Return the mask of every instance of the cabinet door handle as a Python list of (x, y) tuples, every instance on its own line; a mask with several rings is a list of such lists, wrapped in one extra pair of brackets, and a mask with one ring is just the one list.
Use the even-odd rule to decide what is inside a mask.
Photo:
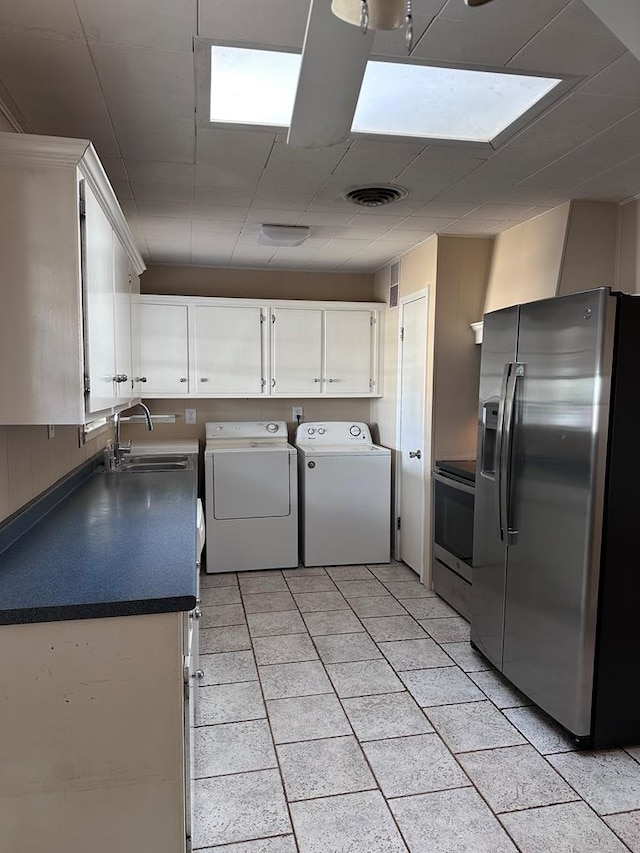
[(328, 381), (330, 383), (338, 382), (340, 380), (333, 378), (329, 378)]
[(200, 380), (201, 383), (206, 383), (208, 380), (208, 378), (206, 377), (201, 377)]
[(421, 452), (422, 451), (418, 450), (414, 452), (409, 452), (409, 458), (412, 459), (414, 458), (421, 459)]
[(276, 384), (276, 380), (274, 377), (271, 381), (271, 387), (274, 388)]
[(187, 378), (185, 377), (181, 377), (179, 381), (181, 382), (179, 383), (185, 383), (187, 382)]
[(321, 381), (321, 379), (317, 377), (315, 378), (314, 379), (314, 383), (320, 383)]
[(199, 680), (203, 678), (205, 674), (203, 670), (199, 669), (193, 673), (192, 677)]
[(123, 383), (127, 381), (128, 381), (128, 376), (125, 374), (118, 374), (114, 377), (114, 381), (117, 383)]
[(141, 376), (143, 377), (135, 377), (134, 380), (135, 382), (146, 383), (147, 381), (147, 377), (145, 376)]

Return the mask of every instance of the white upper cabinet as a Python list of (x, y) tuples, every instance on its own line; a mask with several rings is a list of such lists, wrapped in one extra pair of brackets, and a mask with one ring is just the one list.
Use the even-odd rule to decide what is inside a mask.
[(2, 308), (0, 322), (0, 424), (81, 424), (121, 408), (132, 400), (130, 382), (116, 382), (117, 374), (130, 374), (131, 355), (129, 291), (129, 263), (137, 276), (145, 268), (110, 184), (92, 146), (87, 141), (0, 132), (0, 198), (9, 200), (0, 206), (0, 257), (2, 261)]
[(341, 310), (331, 309), (325, 311), (325, 392), (330, 395), (348, 395), (352, 396), (367, 395), (375, 393), (374, 359), (376, 354), (375, 313), (369, 310)]
[(331, 303), (283, 301), (262, 302), (244, 299), (142, 295), (140, 299), (142, 372), (146, 382), (141, 393), (143, 397), (195, 396), (202, 397), (246, 397), (269, 396), (289, 397), (356, 396), (380, 396), (381, 390), (378, 385), (378, 347), (380, 303)]
[(140, 372), (138, 376), (142, 397), (185, 395), (190, 392), (189, 371), (188, 306), (184, 304), (175, 304), (171, 302), (149, 302), (141, 295), (139, 302), (140, 350)]
[(272, 393), (279, 395), (314, 395), (322, 392), (322, 339), (323, 311), (317, 308), (271, 308), (271, 379)]
[(266, 378), (263, 328), (267, 313), (259, 306), (194, 305), (195, 393), (202, 396), (257, 395), (265, 392)]

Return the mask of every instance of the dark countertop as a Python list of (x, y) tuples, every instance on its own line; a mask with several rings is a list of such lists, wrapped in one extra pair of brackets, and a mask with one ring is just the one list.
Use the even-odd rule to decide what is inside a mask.
[(164, 472), (107, 474), (96, 468), (87, 478), (0, 554), (0, 624), (10, 624), (158, 613), (191, 610), (196, 604), (196, 478), (194, 470)]
[(476, 459), (470, 460), (438, 460), (435, 464), (437, 471), (444, 473), (450, 473), (470, 482), (475, 482), (476, 472)]

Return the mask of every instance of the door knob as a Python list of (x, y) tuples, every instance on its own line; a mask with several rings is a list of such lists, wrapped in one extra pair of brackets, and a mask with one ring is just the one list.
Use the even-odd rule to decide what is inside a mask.
[(409, 451), (409, 457), (410, 459), (414, 458), (421, 459), (421, 452), (422, 451), (418, 450), (414, 452)]

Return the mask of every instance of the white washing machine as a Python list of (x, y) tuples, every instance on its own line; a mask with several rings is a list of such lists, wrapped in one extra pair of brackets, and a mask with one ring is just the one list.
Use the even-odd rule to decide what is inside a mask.
[(206, 572), (210, 573), (298, 566), (298, 508), (296, 450), (288, 443), (286, 422), (231, 422), (206, 424), (205, 471), (205, 507), (207, 538)]
[(297, 428), (296, 442), (298, 457), (301, 521), (301, 556), (305, 566), (383, 563), (390, 561), (390, 505), (391, 453), (389, 449), (373, 444), (368, 426), (364, 423), (344, 422), (304, 423)]

